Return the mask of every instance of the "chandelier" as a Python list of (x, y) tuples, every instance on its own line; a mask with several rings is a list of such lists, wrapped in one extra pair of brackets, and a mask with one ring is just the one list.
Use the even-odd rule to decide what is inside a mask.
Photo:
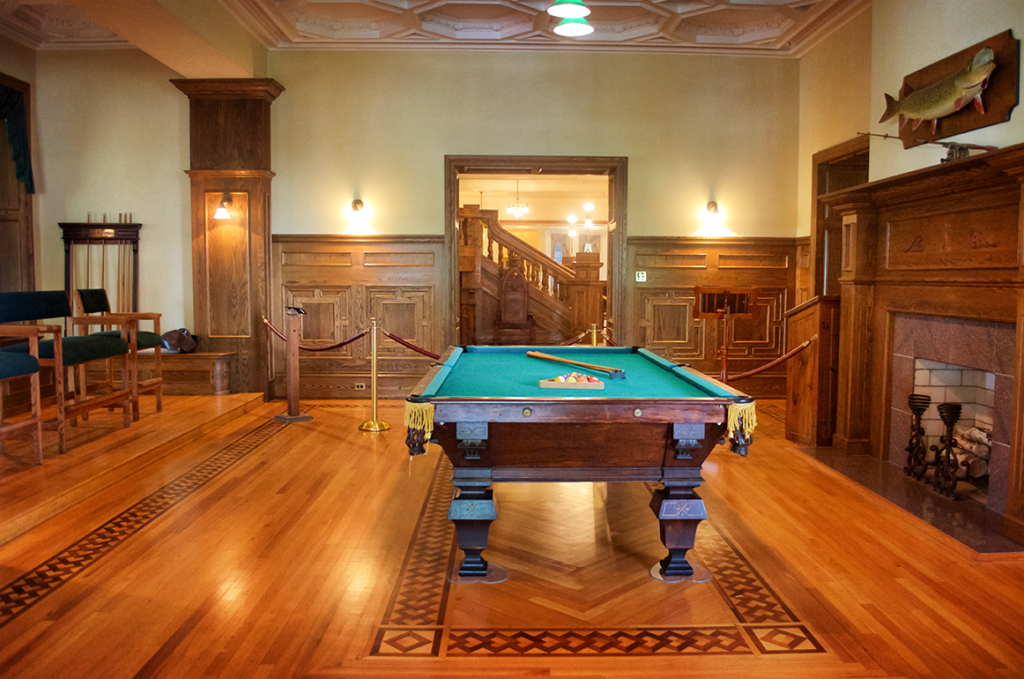
[(523, 215), (529, 213), (530, 209), (527, 205), (520, 202), (519, 197), (519, 180), (516, 180), (516, 200), (514, 204), (508, 206), (506, 213), (512, 215), (517, 219)]

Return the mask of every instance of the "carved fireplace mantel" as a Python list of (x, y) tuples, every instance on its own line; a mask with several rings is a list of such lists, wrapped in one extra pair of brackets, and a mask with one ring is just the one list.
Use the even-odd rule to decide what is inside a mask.
[[(1016, 321), (1024, 315), (1024, 264), (1021, 253), (1024, 207), (1024, 143), (1008, 148), (893, 177), (822, 196), (822, 200), (843, 217), (840, 290), (841, 294), (839, 388), (834, 446), (847, 452), (869, 454), (885, 460), (889, 450), (891, 408), (907, 407), (893, 399), (894, 337), (898, 313), (958, 320), (991, 321), (1017, 324), (1012, 374), (1024, 374), (1024, 327)], [(1012, 404), (1007, 415), (1011, 429), (1006, 510), (1003, 516), (1004, 533), (1020, 542), (1024, 537), (1024, 381), (1014, 380)]]

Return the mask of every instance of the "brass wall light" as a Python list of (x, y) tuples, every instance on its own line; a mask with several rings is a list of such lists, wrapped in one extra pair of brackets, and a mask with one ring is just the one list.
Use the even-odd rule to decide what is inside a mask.
[(227, 209), (232, 205), (232, 199), (230, 193), (224, 192), (220, 203), (214, 213), (213, 218), (219, 220), (223, 220), (232, 218)]

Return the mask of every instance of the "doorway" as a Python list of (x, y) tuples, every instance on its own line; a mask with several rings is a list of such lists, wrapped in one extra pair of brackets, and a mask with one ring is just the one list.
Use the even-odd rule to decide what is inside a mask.
[[(0, 292), (30, 291), (35, 289), (35, 267), (34, 240), (32, 223), (31, 196), (27, 194), (25, 185), (16, 178), (16, 171), (12, 148), (7, 136), (7, 122), (0, 118), (0, 243), (5, 244), (0, 250)], [(29, 102), (29, 84), (0, 73), (0, 84), (20, 92), (24, 98), (26, 124), (31, 125)]]
[[(603, 175), (608, 177), (607, 276), (608, 293), (607, 306), (608, 331), (615, 342), (622, 344), (616, 330), (627, 328), (624, 316), (624, 285), (627, 228), (626, 217), (627, 193), (627, 159), (622, 157), (528, 156), (445, 156), (445, 246), (449, 287), (448, 299), (444, 303), (448, 310), (448, 318), (459, 319), (458, 224), (459, 194), (459, 176), (465, 174), (490, 174), (527, 177), (542, 174), (577, 175)], [(443, 339), (446, 345), (457, 344), (458, 330), (454, 322), (443, 329)]]

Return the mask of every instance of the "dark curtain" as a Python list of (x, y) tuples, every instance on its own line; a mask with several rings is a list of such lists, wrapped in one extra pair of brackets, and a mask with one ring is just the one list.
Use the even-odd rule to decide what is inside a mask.
[(13, 150), (13, 158), (15, 165), (17, 179), (25, 185), (27, 194), (35, 194), (31, 162), (23, 93), (15, 89), (0, 84), (0, 118), (6, 119), (8, 140)]

